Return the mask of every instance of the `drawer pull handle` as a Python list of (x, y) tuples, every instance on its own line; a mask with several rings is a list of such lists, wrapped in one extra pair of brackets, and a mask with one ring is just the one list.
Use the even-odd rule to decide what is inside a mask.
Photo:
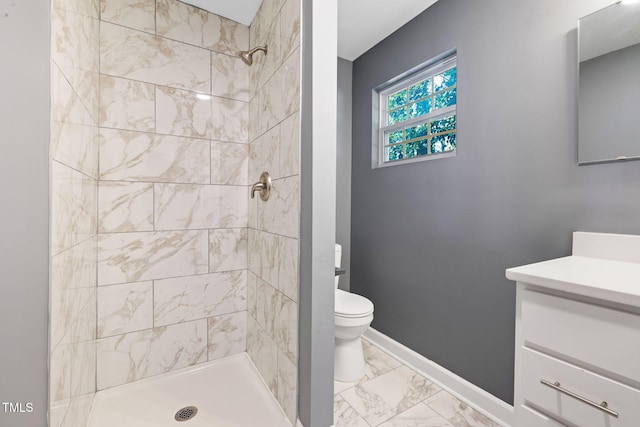
[(605, 400), (600, 404), (587, 399), (566, 389), (562, 388), (559, 382), (552, 383), (541, 378), (540, 382), (544, 385), (558, 391), (571, 397), (577, 400), (589, 405), (614, 417), (618, 419), (619, 415), (618, 413), (608, 408), (608, 404)]

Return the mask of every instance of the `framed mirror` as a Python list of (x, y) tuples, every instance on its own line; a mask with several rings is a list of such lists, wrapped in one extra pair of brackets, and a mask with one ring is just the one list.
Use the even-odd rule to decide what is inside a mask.
[(640, 0), (623, 0), (587, 16), (579, 20), (579, 102), (579, 128), (578, 161), (581, 165), (625, 160), (640, 159)]

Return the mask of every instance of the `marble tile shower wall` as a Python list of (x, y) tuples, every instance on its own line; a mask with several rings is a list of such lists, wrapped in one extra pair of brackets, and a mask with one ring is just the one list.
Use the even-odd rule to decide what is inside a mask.
[[(295, 421), (297, 392), (297, 330), (299, 83), (300, 0), (266, 0), (250, 28), (173, 0), (54, 0), (52, 6), (52, 129), (51, 136), (52, 178), (51, 379), (51, 426), (85, 426), (96, 391), (247, 350), (291, 421)], [(272, 197), (268, 204), (248, 199), (248, 186), (264, 170), (269, 170), (275, 180)], [(238, 50), (248, 49), (250, 37), (253, 45), (268, 42), (270, 53), (265, 58), (257, 54), (254, 66), (249, 68), (235, 56)]]
[(97, 235), (98, 121), (99, 7), (95, 0), (54, 0), (52, 4), (51, 87), (51, 136), (50, 151), (51, 195), (50, 199), (51, 221), (50, 347), (50, 418), (52, 427), (72, 427), (86, 425), (96, 388), (96, 333), (97, 257), (96, 253)]
[(175, 0), (101, 0), (100, 5), (98, 143), (99, 151), (97, 291), (96, 333), (97, 337), (96, 388), (100, 390), (246, 351), (247, 321), (249, 102), (249, 69), (236, 55), (249, 47), (249, 28)]
[(298, 254), (299, 218), (299, 152), (300, 136), (299, 119), (300, 95), (300, 0), (264, 0), (250, 28), (251, 47), (268, 44), (268, 55), (256, 53), (250, 75), (249, 166), (250, 182), (256, 182), (263, 171), (269, 171), (273, 181), (272, 195), (265, 203), (257, 197), (249, 202), (248, 257), (248, 320), (247, 351), (265, 381), (292, 423), (296, 425), (297, 393)]

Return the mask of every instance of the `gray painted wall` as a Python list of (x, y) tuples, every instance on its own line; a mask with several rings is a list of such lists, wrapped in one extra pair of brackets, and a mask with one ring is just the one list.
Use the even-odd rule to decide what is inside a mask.
[[(511, 0), (442, 0), (353, 62), (353, 154), (351, 291), (367, 295), (375, 303), (375, 328), (507, 402), (512, 403), (515, 285), (504, 278), (505, 268), (567, 255), (571, 252), (571, 233), (575, 230), (640, 234), (640, 162), (577, 166), (577, 19), (612, 2), (601, 0), (531, 0), (515, 2)], [(372, 88), (453, 47), (458, 51), (458, 152), (456, 157), (371, 170), (371, 112)]]
[(2, 272), (0, 283), (0, 365), (2, 372), (0, 383), (0, 403), (22, 403), (22, 408), (26, 410), (26, 403), (32, 403), (34, 410), (30, 413), (6, 413), (4, 405), (0, 404), (0, 425), (16, 427), (41, 427), (46, 425), (47, 403), (48, 301), (48, 184), (49, 104), (49, 2), (0, 0), (0, 56), (2, 63), (0, 70), (0, 223), (3, 231), (0, 240), (0, 268)]
[(342, 257), (341, 266), (346, 269), (346, 274), (340, 277), (339, 285), (341, 289), (349, 291), (350, 286), (351, 228), (351, 168), (352, 156), (351, 152), (352, 146), (351, 142), (352, 134), (352, 82), (353, 62), (338, 57), (337, 77), (338, 81), (337, 104), (337, 137), (336, 212), (336, 242), (342, 245)]
[(579, 80), (579, 118), (579, 157), (581, 162), (613, 159), (619, 156), (640, 156), (640, 122), (638, 118), (638, 101), (640, 97), (640, 43), (580, 63)]

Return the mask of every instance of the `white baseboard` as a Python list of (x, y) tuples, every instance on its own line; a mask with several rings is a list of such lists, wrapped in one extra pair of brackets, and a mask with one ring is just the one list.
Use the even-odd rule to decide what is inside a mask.
[(423, 374), (435, 383), (456, 397), (462, 400), (475, 409), (499, 423), (504, 427), (510, 427), (514, 425), (514, 407), (508, 404), (482, 389), (396, 341), (370, 327), (364, 334), (363, 337), (405, 364)]

